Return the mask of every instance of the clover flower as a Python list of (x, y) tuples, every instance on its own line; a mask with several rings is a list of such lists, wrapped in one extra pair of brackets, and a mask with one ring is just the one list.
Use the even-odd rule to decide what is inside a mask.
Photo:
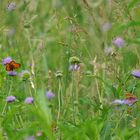
[(131, 106), (139, 100), (135, 97), (137, 96), (132, 95), (134, 94), (128, 93), (124, 95), (127, 97), (123, 100), (117, 99), (112, 102), (114, 104), (122, 104), (120, 105), (124, 104), (130, 106)]
[(8, 96), (6, 99), (7, 102), (14, 102), (16, 99), (16, 97), (11, 95), (12, 96)]
[(140, 71), (138, 70), (133, 70), (135, 71), (131, 71), (133, 72), (131, 73), (134, 77), (139, 78), (140, 78)]
[(9, 76), (16, 76), (18, 74), (14, 71), (9, 71), (7, 72)]
[(48, 100), (51, 100), (55, 95), (53, 92), (49, 91), (46, 92), (46, 98), (47, 96)]
[(113, 40), (113, 44), (118, 47), (120, 48), (124, 46), (125, 42), (123, 38), (119, 37), (117, 37), (117, 38)]
[(12, 59), (11, 57), (6, 57), (8, 58), (4, 58), (2, 61), (2, 64), (5, 65), (8, 63), (9, 63), (13, 60)]
[(25, 99), (25, 103), (30, 104), (32, 104), (34, 100), (34, 98), (32, 97), (28, 97)]

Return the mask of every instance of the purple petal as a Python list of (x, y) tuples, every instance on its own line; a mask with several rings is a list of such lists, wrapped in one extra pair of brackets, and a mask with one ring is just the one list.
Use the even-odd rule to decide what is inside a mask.
[(6, 99), (7, 102), (14, 102), (16, 99), (16, 97), (11, 95), (12, 96), (8, 96)]
[(71, 71), (75, 71), (79, 70), (80, 66), (79, 64), (71, 64), (69, 67), (70, 72)]
[(47, 91), (46, 94), (46, 96), (49, 100), (53, 98), (55, 95), (53, 92), (49, 91)]
[(11, 57), (6, 57), (8, 58), (4, 58), (2, 61), (2, 64), (5, 65), (8, 63), (9, 63), (13, 60), (12, 59)]
[(25, 99), (25, 103), (30, 104), (32, 104), (34, 100), (34, 98), (32, 97), (28, 97)]
[(14, 2), (13, 2), (9, 3), (9, 5), (7, 6), (7, 10), (10, 11), (14, 10), (16, 7), (16, 3)]
[(117, 37), (117, 38), (113, 40), (113, 44), (118, 47), (120, 48), (124, 46), (125, 42), (124, 41), (121, 37)]
[(25, 139), (26, 140), (35, 140), (35, 137), (33, 136), (31, 136)]
[(11, 76), (16, 76), (18, 74), (14, 71), (8, 71), (8, 75)]
[(140, 71), (138, 70), (134, 70), (134, 72), (133, 70), (131, 74), (137, 78), (140, 78)]

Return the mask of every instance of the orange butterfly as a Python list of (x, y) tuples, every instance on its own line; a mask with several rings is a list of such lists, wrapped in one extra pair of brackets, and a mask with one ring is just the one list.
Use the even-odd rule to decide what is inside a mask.
[(11, 62), (6, 64), (6, 71), (13, 71), (13, 70), (18, 68), (22, 65), (21, 64), (17, 63), (16, 62), (12, 60)]

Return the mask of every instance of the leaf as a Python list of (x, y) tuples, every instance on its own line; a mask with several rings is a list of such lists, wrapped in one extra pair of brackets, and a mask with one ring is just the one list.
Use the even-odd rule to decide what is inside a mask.
[(139, 1), (140, 0), (132, 0), (128, 5), (128, 9), (130, 9), (134, 7)]
[(123, 54), (123, 66), (125, 71), (126, 71), (134, 67), (134, 65), (135, 67), (138, 62), (138, 58), (136, 54), (131, 51), (125, 51)]
[(128, 28), (136, 26), (140, 26), (140, 21), (132, 21), (128, 22), (129, 23), (119, 25), (114, 31), (114, 32), (119, 33), (120, 33), (124, 30), (127, 29), (128, 31)]

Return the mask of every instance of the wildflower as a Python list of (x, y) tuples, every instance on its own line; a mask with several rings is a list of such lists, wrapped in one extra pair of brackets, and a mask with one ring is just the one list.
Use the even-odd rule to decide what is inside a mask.
[(72, 71), (76, 71), (80, 69), (80, 59), (78, 57), (74, 56), (70, 58), (69, 61), (70, 65), (69, 66), (69, 70)]
[(34, 100), (34, 98), (32, 97), (28, 97), (25, 99), (25, 103), (30, 104), (32, 104)]
[(118, 37), (117, 38), (113, 40), (113, 44), (118, 47), (120, 48), (124, 46), (125, 42), (123, 39), (124, 38)]
[(131, 71), (133, 72), (131, 73), (134, 77), (139, 78), (140, 78), (140, 71), (138, 70), (133, 70), (135, 71)]
[(138, 101), (136, 97), (137, 96), (132, 95), (134, 94), (128, 93), (125, 95), (127, 97), (123, 100), (117, 99), (112, 102), (114, 104), (125, 104), (129, 106), (131, 106)]
[(12, 96), (8, 96), (6, 99), (7, 102), (14, 102), (16, 99), (16, 97), (11, 95)]
[(108, 23), (104, 23), (102, 26), (102, 31), (105, 32), (107, 32), (110, 28), (111, 30), (112, 24), (107, 22)]
[(10, 2), (7, 7), (7, 10), (10, 11), (14, 10), (16, 7), (16, 3), (14, 2)]
[(14, 71), (8, 71), (8, 75), (11, 76), (16, 76), (18, 74)]
[(80, 65), (78, 64), (72, 64), (69, 66), (69, 70), (72, 71), (76, 71), (80, 69)]
[(53, 92), (49, 91), (46, 92), (46, 98), (47, 96), (48, 100), (51, 100), (55, 95)]
[(6, 57), (8, 58), (4, 58), (2, 61), (2, 64), (5, 65), (8, 63), (9, 63), (13, 60), (12, 59), (11, 57)]
[(30, 80), (30, 72), (27, 70), (23, 70), (20, 74), (21, 79), (24, 81), (28, 80), (29, 78)]
[(25, 139), (26, 140), (35, 140), (35, 137), (34, 136), (30, 136)]

